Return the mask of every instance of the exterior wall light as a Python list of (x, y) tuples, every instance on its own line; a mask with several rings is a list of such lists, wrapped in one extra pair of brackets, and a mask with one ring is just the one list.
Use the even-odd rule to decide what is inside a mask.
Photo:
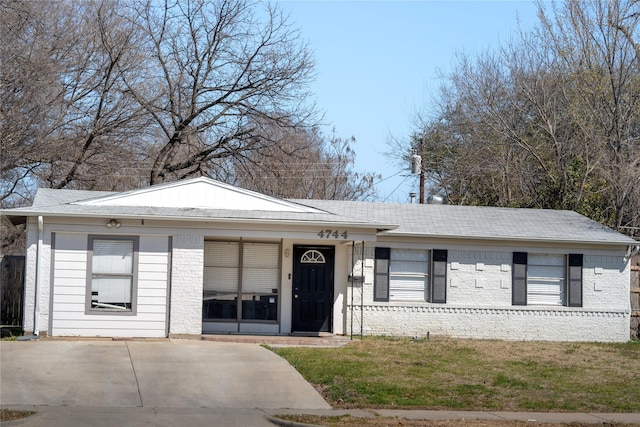
[(108, 221), (106, 225), (109, 228), (119, 228), (121, 227), (121, 223), (115, 219), (112, 219)]

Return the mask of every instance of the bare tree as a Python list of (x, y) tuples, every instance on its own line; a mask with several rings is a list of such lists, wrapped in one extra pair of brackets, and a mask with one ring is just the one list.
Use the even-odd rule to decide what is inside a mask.
[(137, 80), (129, 81), (129, 89), (154, 122), (154, 139), (146, 161), (150, 164), (149, 184), (191, 176), (214, 173), (223, 159), (239, 155), (275, 143), (261, 136), (259, 123), (296, 129), (314, 117), (313, 105), (307, 104), (306, 86), (312, 76), (313, 62), (305, 44), (301, 42), (299, 32), (291, 28), (286, 18), (278, 8), (269, 6), (260, 15), (256, 12), (257, 4), (242, 0), (225, 0), (214, 2), (199, 0), (186, 0), (179, 2), (166, 2), (160, 7), (157, 2), (149, 2), (138, 8), (138, 22), (146, 32), (148, 56), (146, 60), (148, 68), (144, 84), (139, 85)]
[(355, 154), (350, 145), (355, 139), (345, 139), (334, 136), (328, 140), (315, 129), (309, 130), (300, 130), (294, 133), (276, 128), (269, 132), (263, 132), (270, 140), (277, 141), (277, 144), (267, 146), (262, 149), (252, 151), (245, 156), (238, 156), (232, 160), (227, 176), (222, 179), (262, 193), (285, 198), (310, 199), (365, 200), (375, 196), (374, 180), (381, 178), (373, 173), (359, 173), (354, 171)]
[(2, 85), (0, 92), (2, 99), (2, 181), (3, 197), (17, 203), (18, 198), (28, 201), (32, 189), (39, 184), (55, 188), (121, 189), (140, 184), (129, 176), (119, 177), (118, 173), (138, 160), (137, 152), (147, 152), (135, 144), (144, 126), (143, 110), (128, 92), (123, 77), (137, 72), (140, 33), (125, 9), (116, 1), (50, 2), (42, 3), (17, 1), (2, 3), (3, 38), (2, 55)]
[(637, 43), (638, 4), (632, 1), (567, 1), (561, 7), (554, 4), (549, 12), (541, 2), (539, 9), (540, 25), (532, 31), (521, 33), (521, 40), (471, 58), (462, 56), (439, 92), (438, 113), (421, 124), (411, 140), (400, 153), (405, 156), (413, 149), (423, 153), (425, 169), (433, 191), (445, 192), (452, 203), (568, 209), (576, 210), (606, 224), (628, 232), (640, 226), (640, 214), (631, 206), (638, 206), (640, 114), (640, 79)]
[(51, 60), (43, 47), (49, 39), (50, 31), (45, 19), (48, 14), (55, 13), (56, 6), (53, 2), (40, 5), (30, 2), (0, 2), (0, 56), (0, 207), (19, 206), (27, 203), (32, 196), (34, 172), (47, 160), (44, 151), (43, 137), (47, 134), (49, 110), (57, 98), (57, 94), (52, 88), (55, 84), (59, 65)]

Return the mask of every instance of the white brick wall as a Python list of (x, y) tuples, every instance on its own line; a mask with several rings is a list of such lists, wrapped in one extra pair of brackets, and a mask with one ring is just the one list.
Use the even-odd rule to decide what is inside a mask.
[(29, 218), (26, 235), (25, 289), (24, 304), (24, 311), (23, 330), (27, 333), (32, 333), (34, 329), (35, 290), (36, 284), (36, 267), (37, 251), (38, 233), (37, 220)]
[[(373, 302), (373, 262), (368, 260), (369, 267), (365, 268), (365, 282), (362, 290), (363, 302), (360, 306), (359, 287), (355, 292), (354, 329), (359, 332), (361, 319), (364, 333), (371, 335), (387, 335), (422, 336), (429, 334), (466, 338), (526, 340), (593, 341), (627, 341), (629, 337), (629, 267), (622, 254), (607, 253), (601, 254), (585, 252), (583, 271), (583, 307), (575, 308), (556, 306), (511, 306), (511, 251), (488, 250), (448, 250), (447, 304), (391, 302)], [(350, 302), (346, 312), (347, 330), (350, 330), (351, 307)], [(544, 253), (550, 249), (528, 248), (530, 252)], [(582, 253), (576, 249), (565, 252)], [(551, 249), (556, 253), (562, 253), (557, 249)]]
[(202, 331), (202, 304), (203, 282), (204, 248), (204, 237), (200, 235), (174, 235), (173, 241), (171, 284), (171, 296), (170, 335), (195, 334), (199, 335)]

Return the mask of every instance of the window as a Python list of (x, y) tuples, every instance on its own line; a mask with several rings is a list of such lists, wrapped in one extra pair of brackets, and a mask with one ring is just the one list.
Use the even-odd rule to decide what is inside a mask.
[[(436, 303), (446, 303), (446, 284), (447, 250), (434, 250), (430, 252), (426, 250), (376, 248), (375, 257), (374, 301), (428, 301)], [(432, 259), (430, 263), (430, 254)]]
[(204, 258), (203, 309), (203, 318), (226, 319), (237, 319), (238, 286), (239, 282), (240, 242), (205, 242)]
[(138, 238), (114, 236), (89, 236), (88, 253), (87, 284), (87, 312), (135, 314), (136, 308), (136, 293), (138, 254)]
[(279, 262), (280, 256), (280, 248), (279, 244), (243, 243), (242, 297), (242, 319), (277, 320), (277, 301), (280, 276)]
[(326, 263), (325, 257), (324, 256), (320, 251), (316, 250), (307, 250), (301, 257), (300, 263), (307, 263), (322, 264)]
[(380, 248), (376, 247), (375, 250), (374, 283), (374, 301), (389, 301), (389, 270), (390, 248)]
[(522, 252), (514, 252), (513, 257), (512, 298), (512, 305), (549, 305), (582, 307), (582, 272), (583, 258), (582, 254), (559, 255), (553, 254), (529, 254)]
[(277, 321), (278, 292), (280, 280), (280, 245), (271, 243), (227, 242), (205, 242), (204, 278), (203, 291), (203, 319), (216, 320), (250, 320)]

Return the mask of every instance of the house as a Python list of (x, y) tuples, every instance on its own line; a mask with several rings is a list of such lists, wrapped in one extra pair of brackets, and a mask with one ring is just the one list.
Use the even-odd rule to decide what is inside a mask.
[(302, 333), (423, 335), (522, 340), (627, 341), (630, 327), (630, 257), (638, 251), (638, 242), (571, 211), (337, 201), (281, 200), (203, 177), (119, 193), (70, 190), (39, 189), (31, 207), (3, 210), (2, 215), (14, 224), (27, 223), (25, 333), (43, 336), (174, 337), (218, 333), (276, 334)]

